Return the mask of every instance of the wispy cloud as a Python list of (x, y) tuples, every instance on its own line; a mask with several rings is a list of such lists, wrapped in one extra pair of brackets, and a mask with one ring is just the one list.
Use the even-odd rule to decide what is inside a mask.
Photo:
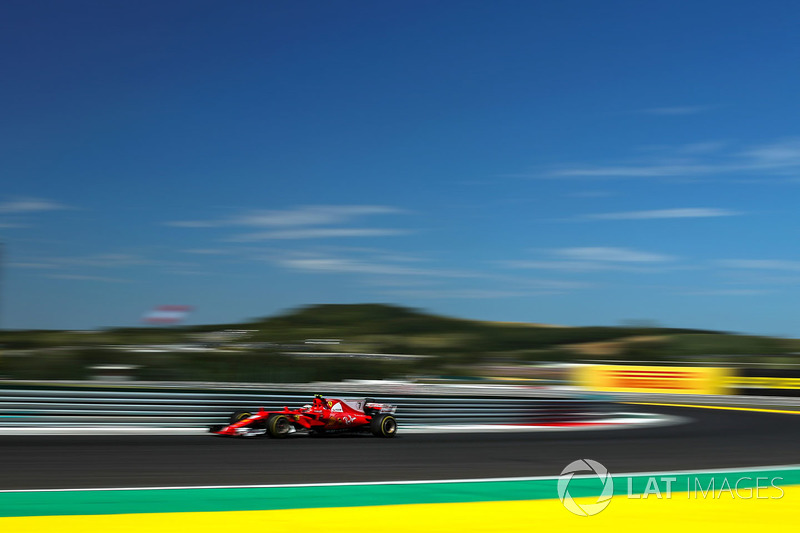
[[(515, 298), (545, 295), (559, 294), (592, 288), (593, 284), (580, 281), (510, 276), (486, 273), (475, 275), (473, 279), (455, 286), (392, 288), (382, 292), (387, 295), (426, 299), (490, 299)], [(486, 281), (490, 283), (490, 287), (485, 286)]]
[(53, 274), (45, 276), (52, 279), (87, 281), (109, 283), (130, 283), (132, 280), (102, 276), (74, 274)]
[(260, 232), (243, 234), (226, 239), (231, 242), (250, 242), (266, 240), (292, 240), (315, 239), (359, 237), (393, 236), (398, 235), (407, 234), (407, 231), (401, 230), (374, 228), (306, 228), (302, 229), (294, 229), (264, 232)]
[(223, 226), (230, 225), (229, 223), (221, 221), (170, 221), (165, 223), (165, 225), (173, 227), (186, 228), (215, 228)]
[(498, 273), (496, 269), (467, 268), (458, 269), (443, 265), (432, 259), (406, 253), (381, 249), (349, 247), (314, 246), (314, 250), (272, 249), (263, 251), (259, 259), (291, 272), (308, 275), (331, 276), (347, 276), (347, 282), (362, 286), (374, 293), (397, 296), (437, 299), (448, 299), (452, 298), (471, 299), (514, 297), (585, 289), (592, 285), (582, 281), (551, 279), (503, 273)]
[(10, 267), (18, 270), (39, 271), (41, 276), (51, 279), (116, 283), (133, 283), (137, 278), (136, 272), (183, 274), (198, 272), (197, 266), (189, 262), (167, 260), (161, 256), (153, 258), (141, 253), (108, 252), (71, 256), (51, 256), (33, 255), (9, 263)]
[(281, 210), (260, 210), (250, 211), (234, 216), (223, 219), (211, 220), (179, 221), (166, 222), (169, 226), (202, 228), (207, 227), (259, 227), (264, 228), (321, 226), (345, 223), (360, 217), (375, 215), (399, 214), (405, 212), (400, 209), (388, 206), (366, 205), (317, 205), (315, 206), (302, 206), (294, 208)]
[(26, 270), (39, 270), (54, 269), (59, 267), (54, 264), (49, 263), (35, 262), (26, 262), (12, 262), (7, 264), (8, 268), (12, 268)]
[(648, 177), (675, 177), (705, 175), (719, 173), (725, 170), (719, 166), (707, 164), (681, 164), (666, 163), (662, 164), (634, 165), (590, 166), (591, 167), (570, 168), (553, 171), (550, 175), (554, 177), (606, 177), (625, 178)]
[(307, 206), (284, 210), (275, 210), (257, 211), (234, 217), (231, 221), (234, 225), (264, 227), (320, 226), (318, 225), (340, 224), (359, 217), (374, 215), (382, 215), (402, 213), (401, 209), (385, 206), (365, 205), (323, 206)]
[(420, 266), (423, 260), (402, 255), (382, 253), (347, 254), (319, 254), (313, 255), (307, 254), (285, 257), (276, 255), (265, 259), (284, 268), (298, 272), (317, 274), (360, 274), (359, 282), (367, 286), (400, 287), (417, 287), (421, 284), (426, 286), (424, 290), (430, 294), (434, 292), (452, 292), (463, 297), (468, 294), (478, 295), (476, 291), (482, 291), (486, 287), (469, 287), (476, 283), (492, 282), (492, 291), (513, 292), (519, 294), (523, 292), (562, 291), (586, 288), (586, 283), (575, 281), (567, 281), (503, 275), (495, 272), (475, 270), (457, 270), (432, 266)]
[(38, 214), (51, 211), (74, 209), (71, 207), (51, 200), (40, 198), (18, 198), (0, 202), (0, 229), (5, 229), (9, 230), (13, 229), (28, 228), (33, 226), (28, 222), (32, 217)]
[(503, 290), (481, 289), (410, 289), (392, 290), (384, 291), (384, 294), (397, 297), (438, 300), (445, 299), (474, 299), (478, 300), (489, 299), (501, 299), (526, 297), (561, 292), (563, 288), (558, 288), (535, 290)]
[(283, 258), (276, 261), (279, 265), (292, 270), (320, 273), (341, 273), (348, 274), (353, 273), (360, 274), (402, 276), (418, 276), (456, 278), (469, 277), (473, 274), (445, 269), (423, 268), (410, 267), (406, 265), (381, 261), (375, 258), (351, 258), (326, 256), (310, 257)]
[(199, 255), (230, 255), (232, 252), (228, 250), (216, 248), (201, 248), (197, 249), (189, 249), (181, 250), (182, 253), (192, 254)]
[(70, 209), (70, 207), (60, 203), (51, 200), (39, 198), (18, 198), (20, 199), (11, 200), (0, 203), (0, 215), (11, 214), (19, 214), (59, 210)]
[(257, 228), (268, 231), (260, 231), (236, 234), (224, 239), (228, 242), (250, 242), (266, 240), (296, 240), (393, 236), (407, 233), (406, 231), (390, 228), (377, 228), (347, 227), (346, 225), (362, 218), (380, 215), (402, 214), (406, 212), (395, 207), (375, 205), (315, 205), (279, 210), (265, 210), (249, 211), (223, 219), (209, 220), (174, 221), (165, 223), (172, 227), (195, 228)]
[(576, 248), (567, 248), (555, 250), (555, 254), (571, 259), (585, 261), (615, 262), (628, 263), (655, 263), (673, 261), (674, 257), (662, 254), (633, 250), (625, 248), (607, 247), (578, 247)]
[(118, 253), (100, 253), (81, 256), (54, 256), (46, 257), (38, 256), (22, 261), (15, 262), (10, 265), (19, 268), (54, 269), (59, 268), (63, 268), (67, 269), (76, 267), (107, 268), (121, 268), (134, 266), (158, 264), (157, 262), (136, 254)]
[(724, 268), (743, 270), (762, 270), (785, 271), (795, 271), (800, 272), (800, 261), (767, 259), (732, 259), (728, 260), (722, 260), (717, 263)]
[(795, 168), (800, 167), (800, 138), (792, 138), (769, 144), (757, 146), (745, 151), (742, 156), (749, 159), (752, 165), (758, 168), (769, 169), (777, 169)]
[(757, 289), (719, 289), (717, 290), (704, 290), (690, 291), (683, 293), (692, 296), (756, 296), (760, 295), (771, 294), (775, 292), (771, 290)]
[(155, 264), (155, 261), (136, 254), (118, 253), (100, 253), (85, 256), (52, 258), (52, 261), (57, 264), (75, 266), (83, 266), (103, 268), (119, 268), (142, 265)]
[(720, 151), (729, 145), (729, 143), (725, 141), (706, 141), (704, 142), (700, 142), (685, 144), (677, 147), (676, 152), (686, 154), (708, 154)]
[(743, 215), (743, 213), (727, 209), (715, 208), (670, 208), (672, 209), (649, 210), (639, 211), (617, 212), (583, 215), (577, 218), (589, 220), (642, 220), (665, 219), (704, 218), (726, 217)]
[(633, 272), (662, 272), (666, 264), (677, 261), (676, 257), (668, 255), (616, 247), (577, 247), (549, 250), (546, 258), (531, 260), (517, 260), (505, 261), (500, 263), (508, 268), (521, 269), (532, 269), (553, 270), (567, 272), (614, 271)]
[(660, 150), (658, 155), (627, 162), (622, 162), (563, 166), (557, 169), (523, 176), (543, 178), (608, 178), (612, 179), (639, 178), (689, 178), (720, 175), (740, 175), (744, 173), (751, 173), (778, 175), (790, 174), (795, 175), (800, 174), (800, 138), (785, 138), (768, 143), (746, 147), (737, 148), (719, 141), (699, 142), (672, 148), (671, 153)]

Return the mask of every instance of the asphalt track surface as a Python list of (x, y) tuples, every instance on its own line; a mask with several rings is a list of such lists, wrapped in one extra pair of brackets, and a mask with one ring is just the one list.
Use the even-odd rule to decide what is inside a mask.
[(686, 424), (641, 428), (538, 433), (402, 434), (393, 439), (380, 439), (365, 435), (338, 435), (312, 438), (301, 434), (283, 440), (225, 438), (212, 435), (164, 436), (0, 436), (0, 490), (135, 487), (201, 486), (490, 478), (532, 476), (557, 476), (569, 462), (586, 457), (602, 462), (612, 473), (647, 472), (800, 464), (800, 415), (653, 406), (625, 406), (625, 411), (657, 412), (689, 419)]

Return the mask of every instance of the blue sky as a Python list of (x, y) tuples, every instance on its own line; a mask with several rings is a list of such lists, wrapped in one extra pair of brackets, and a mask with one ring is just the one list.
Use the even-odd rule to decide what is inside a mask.
[(467, 318), (574, 325), (611, 325), (642, 319), (663, 325), (800, 337), (800, 103), (799, 5), (794, 2), (557, 2), (485, 1), (193, 2), (10, 1), (0, 7), (0, 52), (3, 68), (0, 132), (0, 240), (3, 244), (0, 328), (93, 328), (138, 325), (142, 314), (156, 305), (194, 305), (187, 323), (222, 323), (256, 318), (315, 303), (389, 302)]

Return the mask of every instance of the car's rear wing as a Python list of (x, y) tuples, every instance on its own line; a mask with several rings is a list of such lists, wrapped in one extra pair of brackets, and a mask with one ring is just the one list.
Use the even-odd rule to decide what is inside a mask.
[(369, 408), (370, 409), (383, 413), (393, 414), (397, 411), (397, 406), (386, 404), (373, 402), (369, 402), (365, 404), (365, 409)]

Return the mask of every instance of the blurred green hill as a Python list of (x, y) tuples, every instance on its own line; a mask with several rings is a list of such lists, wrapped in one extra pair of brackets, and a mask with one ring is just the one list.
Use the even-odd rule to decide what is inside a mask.
[(783, 364), (800, 362), (800, 340), (742, 335), (719, 332), (646, 326), (592, 327), (567, 327), (537, 324), (489, 322), (439, 316), (387, 304), (361, 304), (353, 305), (313, 305), (279, 315), (237, 324), (150, 328), (126, 328), (91, 331), (0, 331), (0, 377), (19, 379), (85, 379), (97, 373), (101, 365), (131, 365), (130, 374), (137, 379), (158, 380), (239, 381), (299, 381), (447, 375), (478, 376), (495, 374), (509, 368), (534, 364), (585, 361), (618, 361), (736, 363), (744, 364), (765, 363)]

